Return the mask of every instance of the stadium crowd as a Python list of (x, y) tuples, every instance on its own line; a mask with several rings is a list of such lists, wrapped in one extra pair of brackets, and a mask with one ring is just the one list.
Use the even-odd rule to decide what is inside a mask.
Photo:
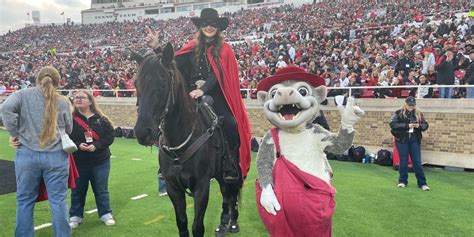
[[(231, 19), (230, 24), (224, 35), (231, 43), (239, 63), (239, 73), (242, 89), (250, 89), (250, 94), (243, 92), (243, 96), (255, 96), (255, 88), (260, 80), (274, 73), (278, 68), (294, 64), (325, 78), (329, 87), (413, 85), (428, 85), (433, 84), (446, 85), (467, 84), (474, 85), (474, 65), (470, 65), (474, 57), (474, 41), (471, 36), (474, 31), (474, 20), (466, 17), (456, 17), (456, 13), (469, 11), (470, 1), (400, 1), (387, 3), (371, 4), (350, 4), (339, 2), (323, 2), (297, 7), (290, 5), (268, 8), (243, 9), (234, 13), (223, 13)], [(95, 96), (133, 96), (133, 92), (117, 91), (133, 88), (133, 79), (137, 67), (128, 57), (125, 48), (131, 48), (144, 54), (150, 51), (144, 47), (145, 25), (159, 30), (162, 43), (173, 42), (178, 49), (193, 36), (194, 28), (189, 18), (182, 17), (165, 21), (149, 19), (141, 21), (121, 22), (87, 25), (76, 25), (72, 24), (28, 27), (0, 36), (0, 95), (33, 85), (35, 69), (51, 64), (61, 71), (61, 89), (92, 89)], [(405, 90), (398, 87), (369, 90), (353, 90), (352, 94), (357, 97), (402, 97), (419, 93), (419, 97), (467, 97), (466, 88), (460, 88), (447, 91), (428, 88)], [(345, 94), (348, 90), (332, 89), (328, 95)], [(100, 89), (111, 89), (116, 91), (96, 91)]]

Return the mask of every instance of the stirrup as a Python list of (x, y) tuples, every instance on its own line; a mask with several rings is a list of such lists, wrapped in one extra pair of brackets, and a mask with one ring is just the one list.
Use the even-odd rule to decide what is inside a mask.
[(238, 181), (240, 177), (239, 176), (238, 171), (224, 171), (223, 177), (225, 182), (234, 182)]

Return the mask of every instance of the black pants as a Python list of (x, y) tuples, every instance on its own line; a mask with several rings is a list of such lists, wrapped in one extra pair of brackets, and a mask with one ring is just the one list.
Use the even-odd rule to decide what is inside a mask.
[(238, 148), (240, 144), (240, 140), (238, 130), (237, 123), (224, 97), (221, 93), (216, 93), (212, 95), (214, 102), (213, 107), (217, 115), (224, 118), (223, 125), (224, 135), (228, 143), (230, 151), (238, 151), (237, 147)]

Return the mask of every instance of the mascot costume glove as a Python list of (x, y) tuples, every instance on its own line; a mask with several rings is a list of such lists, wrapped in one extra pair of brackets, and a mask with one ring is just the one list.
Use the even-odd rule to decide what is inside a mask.
[(265, 210), (273, 215), (277, 215), (275, 213), (281, 209), (281, 207), (275, 195), (273, 188), (271, 184), (269, 184), (262, 189), (262, 193), (260, 199), (260, 203), (265, 209)]
[(358, 120), (363, 116), (365, 112), (357, 106), (354, 105), (354, 99), (355, 98), (352, 97), (348, 98), (348, 99), (346, 107), (341, 106), (343, 105), (338, 105), (338, 109), (341, 115), (341, 120), (342, 128), (348, 130), (350, 134), (351, 133), (355, 130), (354, 129), (353, 127)]

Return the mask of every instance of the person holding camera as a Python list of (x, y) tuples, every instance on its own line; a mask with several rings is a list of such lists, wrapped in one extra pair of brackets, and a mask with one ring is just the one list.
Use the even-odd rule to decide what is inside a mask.
[(421, 162), (421, 146), (422, 132), (427, 130), (429, 126), (422, 113), (416, 106), (416, 101), (414, 97), (410, 96), (407, 97), (403, 106), (393, 114), (390, 124), (391, 132), (395, 138), (395, 142), (399, 155), (400, 160), (399, 173), (399, 181), (398, 188), (404, 188), (408, 183), (408, 156), (410, 156), (412, 160), (413, 166), (417, 180), (418, 187), (425, 191), (431, 190), (427, 184), (426, 179)]

